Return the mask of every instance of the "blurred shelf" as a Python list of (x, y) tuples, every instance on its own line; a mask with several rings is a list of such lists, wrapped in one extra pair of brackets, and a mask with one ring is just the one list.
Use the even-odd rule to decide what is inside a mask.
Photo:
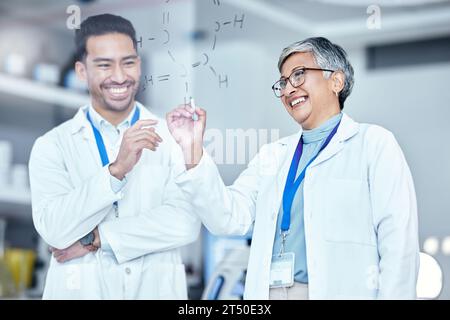
[(31, 220), (31, 194), (29, 189), (17, 189), (10, 187), (6, 187), (2, 186), (0, 189), (0, 218), (5, 218), (22, 219)]
[(37, 82), (29, 79), (16, 77), (9, 75), (0, 73), (0, 92), (26, 98), (33, 100), (56, 105), (72, 109), (77, 109), (81, 106), (90, 103), (89, 95), (56, 86)]

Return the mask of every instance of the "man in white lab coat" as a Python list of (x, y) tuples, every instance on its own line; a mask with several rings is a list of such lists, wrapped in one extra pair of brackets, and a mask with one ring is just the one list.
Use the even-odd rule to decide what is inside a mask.
[(196, 108), (197, 122), (191, 116), (194, 112), (190, 106), (179, 107), (167, 115), (169, 129), (184, 151), (187, 170), (176, 177), (176, 182), (191, 201), (207, 228), (213, 233), (223, 235), (244, 235), (254, 226), (244, 296), (249, 299), (415, 299), (419, 257), (416, 197), (411, 174), (402, 152), (392, 133), (376, 125), (359, 124), (341, 111), (353, 85), (353, 69), (343, 49), (324, 38), (310, 38), (296, 43), (283, 50), (278, 65), (281, 77), (273, 86), (273, 90), (291, 116), (301, 127), (298, 133), (262, 147), (246, 169), (231, 186), (225, 186), (212, 159), (202, 148), (206, 114), (202, 108)]
[(185, 272), (178, 248), (195, 240), (199, 235), (200, 221), (173, 181), (173, 176), (184, 167), (181, 150), (171, 136), (165, 124), (135, 100), (141, 72), (134, 27), (122, 17), (107, 14), (90, 17), (84, 21), (76, 32), (77, 60), (75, 67), (78, 76), (87, 82), (91, 97), (91, 104), (81, 108), (73, 118), (50, 131), (36, 141), (32, 151), (29, 165), (32, 196), (33, 220), (38, 233), (54, 249), (47, 276), (43, 298), (51, 299), (187, 299), (187, 288)]

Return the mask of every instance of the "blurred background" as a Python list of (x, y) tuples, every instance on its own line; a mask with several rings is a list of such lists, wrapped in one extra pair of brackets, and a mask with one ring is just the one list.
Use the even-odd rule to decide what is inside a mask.
[[(231, 184), (257, 150), (251, 140), (259, 145), (296, 132), (298, 128), (271, 90), (271, 86), (279, 77), (277, 62), (282, 49), (293, 42), (312, 36), (324, 36), (346, 49), (355, 70), (355, 86), (343, 109), (357, 121), (380, 124), (394, 133), (404, 152), (415, 182), (419, 213), (420, 248), (438, 261), (444, 277), (435, 268), (428, 271), (435, 278), (444, 278), (443, 286), (429, 289), (440, 299), (450, 299), (450, 149), (447, 142), (450, 137), (450, 36), (450, 1), (426, 0), (399, 1), (329, 0), (316, 1), (286, 0), (94, 0), (90, 1), (42, 0), (2, 0), (0, 4), (0, 297), (37, 298), (41, 296), (49, 257), (47, 247), (35, 232), (32, 222), (27, 166), (31, 148), (36, 138), (73, 116), (78, 108), (89, 101), (84, 84), (77, 81), (73, 71), (74, 27), (88, 16), (103, 13), (118, 14), (130, 20), (136, 28), (139, 52), (143, 61), (141, 86), (137, 99), (162, 118), (170, 109), (194, 96), (196, 104), (208, 110), (208, 132), (224, 181)], [(241, 298), (251, 235), (244, 237), (216, 238), (204, 229), (199, 240), (184, 250), (191, 299), (210, 298)], [(246, 148), (245, 157), (234, 158), (234, 150)], [(239, 141), (235, 133), (240, 130), (245, 133), (245, 141)], [(219, 144), (215, 137), (226, 137), (226, 143)]]

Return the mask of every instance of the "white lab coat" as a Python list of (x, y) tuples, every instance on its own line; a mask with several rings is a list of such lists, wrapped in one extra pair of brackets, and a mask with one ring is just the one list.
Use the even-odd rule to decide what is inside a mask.
[[(173, 181), (176, 171), (185, 170), (181, 150), (172, 138), (164, 120), (160, 118), (155, 130), (163, 140), (156, 152), (145, 149), (139, 162), (127, 176), (127, 182), (122, 191), (116, 194), (112, 191), (108, 167), (102, 167), (92, 128), (86, 118), (83, 106), (74, 118), (62, 124), (38, 139), (33, 147), (29, 165), (32, 196), (33, 221), (38, 232), (49, 245), (58, 248), (66, 248), (98, 226), (113, 251), (101, 250), (62, 264), (51, 258), (43, 298), (56, 299), (187, 299), (187, 287), (184, 267), (178, 248), (195, 240), (199, 235), (200, 221)], [(141, 113), (141, 119), (158, 119), (138, 103)], [(120, 219), (115, 217), (112, 203), (119, 200)]]
[[(417, 211), (415, 193), (411, 174), (402, 152), (394, 137), (389, 131), (374, 125), (358, 124), (344, 114), (337, 132), (327, 147), (315, 160), (307, 170), (304, 182), (304, 212), (307, 264), (309, 279), (309, 298), (314, 299), (370, 299), (374, 298), (411, 299), (415, 298), (419, 259)], [(245, 289), (245, 299), (268, 299), (270, 266), (277, 219), (285, 183), (292, 157), (301, 134), (301, 129), (298, 133), (262, 147), (260, 151), (245, 170), (230, 187), (225, 186), (211, 157), (205, 153), (198, 166), (179, 175), (175, 180), (192, 202), (206, 227), (213, 233), (223, 235), (237, 234), (244, 235), (254, 225)]]

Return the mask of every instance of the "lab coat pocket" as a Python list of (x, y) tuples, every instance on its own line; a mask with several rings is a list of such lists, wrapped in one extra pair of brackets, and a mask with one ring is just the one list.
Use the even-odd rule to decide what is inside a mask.
[(325, 237), (326, 241), (345, 242), (369, 245), (375, 245), (375, 238), (372, 226), (370, 199), (368, 184), (362, 180), (338, 179), (329, 179), (327, 183), (325, 195), (326, 195), (325, 212), (324, 221), (325, 231)]
[[(170, 263), (152, 263), (145, 272), (145, 277), (150, 276), (154, 281), (147, 282), (156, 284), (156, 295), (158, 299), (185, 300), (187, 299), (187, 285), (184, 264)], [(144, 278), (142, 283), (146, 283)]]
[(52, 261), (51, 266), (48, 272), (46, 282), (46, 286), (43, 297), (45, 299), (99, 299), (104, 297), (101, 286), (100, 273), (97, 264), (93, 263), (93, 259), (76, 259), (79, 261), (70, 261), (63, 263), (57, 263), (56, 261)]

